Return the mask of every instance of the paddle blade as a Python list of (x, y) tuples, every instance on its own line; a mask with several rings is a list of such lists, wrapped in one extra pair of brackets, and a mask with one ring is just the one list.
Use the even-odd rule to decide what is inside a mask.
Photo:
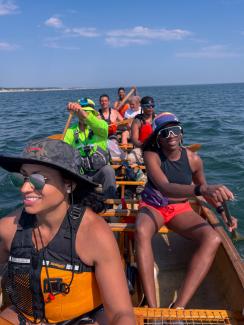
[(193, 152), (195, 152), (199, 150), (201, 148), (201, 144), (195, 143), (196, 144), (192, 144), (188, 146), (186, 147)]
[(241, 234), (235, 230), (233, 230), (231, 234), (232, 238), (232, 240), (236, 242), (239, 241), (243, 241), (244, 239), (244, 235)]
[(63, 134), (53, 134), (55, 135), (48, 136), (48, 138), (56, 140), (63, 140)]

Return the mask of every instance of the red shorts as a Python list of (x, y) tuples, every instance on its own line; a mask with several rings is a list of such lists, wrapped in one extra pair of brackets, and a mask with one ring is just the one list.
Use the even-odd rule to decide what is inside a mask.
[(166, 224), (167, 223), (177, 215), (178, 215), (185, 212), (193, 211), (193, 210), (189, 202), (190, 201), (182, 202), (184, 203), (169, 204), (166, 206), (160, 207), (156, 207), (147, 203), (143, 201), (140, 201), (139, 205), (139, 209), (145, 207), (149, 207), (154, 209), (161, 214), (164, 219), (164, 223)]

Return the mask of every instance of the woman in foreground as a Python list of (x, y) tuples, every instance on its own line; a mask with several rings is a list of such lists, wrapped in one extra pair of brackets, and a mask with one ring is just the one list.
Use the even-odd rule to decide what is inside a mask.
[(0, 263), (8, 263), (8, 272), (5, 287), (12, 305), (4, 309), (0, 315), (0, 324), (31, 324), (35, 323), (44, 324), (114, 324), (118, 325), (127, 324), (135, 324), (133, 312), (119, 252), (114, 236), (102, 218), (95, 215), (103, 209), (103, 205), (95, 191), (96, 184), (86, 177), (79, 174), (80, 154), (70, 146), (62, 141), (47, 139), (42, 139), (31, 142), (25, 149), (22, 156), (16, 157), (0, 155), (0, 166), (10, 172), (12, 183), (18, 187), (23, 197), (23, 208), (12, 213), (0, 220)]
[[(170, 113), (161, 113), (154, 119), (153, 126), (154, 131), (142, 147), (148, 179), (146, 186), (143, 192), (136, 223), (136, 240), (137, 260), (145, 294), (149, 307), (157, 307), (154, 279), (154, 261), (151, 243), (152, 238), (164, 224), (173, 231), (193, 241), (196, 245), (196, 249), (189, 264), (186, 276), (178, 293), (178, 297), (171, 307), (176, 308), (184, 308), (191, 298), (206, 275), (212, 263), (221, 240), (216, 231), (192, 209), (188, 200), (191, 197), (201, 195), (221, 213), (224, 221), (227, 222), (222, 205), (223, 201), (234, 199), (233, 193), (226, 187), (222, 185), (208, 185), (205, 178), (202, 161), (198, 155), (181, 146), (183, 134), (183, 127), (175, 115)], [(233, 217), (230, 231), (237, 227), (237, 221)]]

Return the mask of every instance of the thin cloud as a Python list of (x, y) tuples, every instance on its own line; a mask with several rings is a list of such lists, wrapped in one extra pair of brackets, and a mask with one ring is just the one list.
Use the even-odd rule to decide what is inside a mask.
[(144, 45), (148, 43), (149, 43), (148, 40), (139, 39), (127, 38), (126, 38), (109, 37), (105, 39), (107, 43), (111, 46), (116, 47), (125, 47), (131, 45)]
[(46, 26), (58, 29), (61, 31), (60, 36), (60, 38), (77, 37), (97, 37), (100, 35), (99, 34), (96, 29), (97, 28), (89, 27), (81, 27), (71, 28), (67, 27), (64, 25), (62, 20), (56, 16), (52, 16), (43, 23), (46, 25)]
[(147, 27), (137, 26), (131, 29), (124, 29), (114, 30), (107, 32), (107, 36), (106, 41), (109, 45), (116, 47), (122, 47), (127, 46), (133, 44), (138, 45), (142, 45), (147, 44), (154, 40), (165, 41), (177, 40), (181, 40), (193, 34), (187, 30), (177, 29), (151, 29)]
[(0, 0), (0, 16), (15, 14), (19, 13), (20, 11), (18, 10), (18, 6), (16, 5), (14, 1), (8, 0), (9, 1)]
[(141, 26), (137, 26), (131, 29), (126, 29), (114, 30), (107, 33), (107, 36), (114, 37), (121, 37), (132, 38), (147, 39), (151, 40), (155, 39), (162, 40), (180, 40), (187, 37), (192, 34), (192, 33), (186, 30), (178, 29), (152, 29), (145, 27)]
[(83, 27), (79, 28), (66, 28), (64, 32), (65, 32), (67, 36), (74, 37), (97, 37), (101, 35), (98, 33), (96, 28), (91, 27), (85, 28), (87, 27)]
[(12, 51), (14, 50), (19, 46), (5, 42), (0, 42), (0, 51)]
[(44, 24), (49, 27), (57, 28), (57, 29), (65, 27), (64, 26), (62, 20), (60, 18), (56, 17), (53, 16), (46, 20)]
[(177, 57), (188, 58), (204, 58), (209, 59), (234, 58), (242, 56), (238, 53), (233, 51), (229, 51), (227, 47), (228, 46), (220, 45), (214, 45), (212, 46), (202, 47), (201, 49), (197, 51), (187, 52), (181, 52), (176, 54)]

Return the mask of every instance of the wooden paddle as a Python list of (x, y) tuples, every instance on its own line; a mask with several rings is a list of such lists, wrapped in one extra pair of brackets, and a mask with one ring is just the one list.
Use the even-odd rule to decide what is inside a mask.
[(109, 126), (113, 126), (113, 125), (117, 126), (124, 125), (131, 123), (133, 120), (133, 118), (127, 118), (129, 119), (124, 119), (124, 120), (109, 124)]
[[(194, 144), (192, 144), (185, 147), (187, 148), (193, 152), (194, 152), (198, 151), (201, 147), (201, 144), (197, 143)], [(133, 149), (133, 145), (131, 144), (122, 144), (121, 143), (120, 148), (125, 149)]]
[[(225, 212), (226, 217), (228, 222), (228, 226), (231, 226), (232, 224), (231, 214), (228, 206), (226, 201), (224, 201), (222, 205), (223, 205)], [(244, 240), (244, 236), (240, 235), (237, 231), (238, 230), (233, 230), (232, 233), (232, 239), (235, 241), (239, 241)]]
[(136, 92), (136, 87), (134, 86), (132, 86), (131, 90), (129, 92), (120, 103), (116, 108), (116, 110), (120, 111), (119, 110), (125, 103), (131, 95), (135, 92)]
[(185, 147), (187, 148), (193, 152), (194, 152), (198, 151), (201, 147), (201, 144), (197, 143), (194, 144), (192, 144)]
[(49, 136), (48, 137), (48, 138), (56, 140), (63, 140), (71, 122), (72, 118), (74, 114), (74, 113), (72, 110), (69, 114), (69, 116), (66, 123), (64, 130), (62, 134), (56, 134)]

